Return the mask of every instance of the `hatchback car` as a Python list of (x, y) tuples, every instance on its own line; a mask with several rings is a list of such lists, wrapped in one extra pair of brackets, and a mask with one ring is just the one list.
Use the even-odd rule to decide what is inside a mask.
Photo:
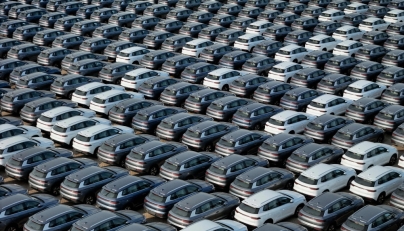
[(403, 92), (404, 88), (404, 84), (402, 83), (396, 83), (388, 88), (382, 95), (382, 100), (393, 104), (398, 104), (403, 105), (404, 103), (404, 96)]
[(278, 105), (280, 104), (280, 100), (284, 95), (285, 93), (294, 88), (295, 88), (295, 86), (288, 83), (283, 83), (279, 81), (269, 81), (269, 82), (259, 85), (257, 89), (255, 90), (253, 95), (253, 99), (259, 102), (264, 103)]
[(186, 109), (189, 111), (197, 113), (202, 113), (204, 114), (211, 103), (217, 99), (228, 96), (234, 96), (232, 93), (210, 89), (204, 89), (190, 94), (188, 98), (185, 100), (184, 107)]
[(51, 92), (47, 91), (39, 90), (33, 90), (28, 88), (26, 89), (18, 89), (14, 91), (9, 92), (3, 95), (0, 102), (1, 102), (1, 106), (3, 111), (5, 111), (15, 113), (19, 113), (26, 103), (28, 103), (40, 98), (45, 97), (55, 97), (55, 94)]
[(359, 124), (360, 123), (352, 123), (340, 129), (332, 139), (332, 145), (345, 149), (348, 149), (357, 144), (363, 141), (375, 141), (381, 143), (384, 139), (384, 133), (383, 129), (375, 126)]
[(219, 141), (216, 144), (215, 148), (215, 152), (216, 152), (224, 156), (227, 156), (231, 154), (253, 154), (257, 153), (258, 147), (267, 139), (271, 137), (271, 135), (267, 133), (258, 131), (250, 131), (243, 129), (231, 132), (221, 137)]
[(287, 133), (293, 134), (300, 133), (303, 131), (307, 124), (316, 118), (316, 116), (307, 113), (301, 112), (297, 112), (289, 110), (285, 110), (271, 117), (265, 126), (265, 131), (266, 131), (272, 134)]
[(355, 122), (354, 120), (346, 117), (331, 115), (323, 115), (316, 118), (306, 125), (304, 131), (304, 135), (314, 139), (314, 140), (322, 142), (331, 143), (332, 138), (337, 132), (341, 128), (345, 126)]

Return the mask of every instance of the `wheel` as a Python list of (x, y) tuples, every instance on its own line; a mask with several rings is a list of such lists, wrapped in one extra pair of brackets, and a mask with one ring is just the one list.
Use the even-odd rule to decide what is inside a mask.
[(329, 190), (325, 190), (324, 189), (323, 194), (329, 192)]
[(304, 106), (301, 110), (302, 112), (306, 112), (307, 108), (307, 106)]
[(343, 96), (343, 91), (341, 90), (342, 91), (338, 91), (336, 94), (339, 96)]
[(124, 158), (120, 161), (119, 165), (120, 167), (125, 168), (126, 164), (126, 158)]
[(293, 62), (298, 63), (298, 60), (296, 59), (294, 59)]
[(205, 147), (205, 151), (209, 152), (213, 152), (214, 150), (213, 144), (207, 144)]
[(97, 155), (99, 147), (98, 149), (97, 147), (94, 151), (93, 155)]
[(84, 203), (89, 205), (93, 205), (96, 201), (96, 198), (94, 194), (92, 194), (87, 196), (86, 196), (84, 200)]
[(149, 173), (150, 171), (150, 175), (157, 176), (159, 173), (159, 167), (156, 165), (155, 165), (151, 167)]
[(287, 83), (290, 83), (291, 82), (291, 78), (290, 77), (287, 81)]
[(354, 177), (351, 177), (347, 182), (347, 186), (345, 186), (349, 189), (351, 184), (354, 179)]
[(233, 122), (232, 121), (232, 118), (230, 118), (226, 121), (229, 123)]
[(120, 85), (121, 83), (121, 79), (117, 79), (115, 82), (116, 85)]
[(327, 49), (325, 48), (323, 48), (323, 51), (327, 51)]
[(296, 216), (297, 218), (300, 211), (303, 207), (303, 204), (300, 204), (296, 209), (294, 214), (295, 218)]
[(72, 99), (73, 92), (69, 92), (67, 96), (69, 99)]
[(376, 202), (379, 204), (383, 204), (385, 200), (385, 193), (384, 192), (380, 193), (380, 195), (378, 197)]
[(233, 220), (234, 219), (236, 210), (234, 210), (230, 213), (229, 218), (229, 219)]
[(261, 130), (261, 126), (262, 127), (260, 123), (258, 123), (254, 126), (254, 130)]
[(10, 225), (4, 230), (7, 231), (16, 231), (19, 229), (15, 226), (17, 225)]
[(369, 118), (366, 122), (367, 124), (372, 125), (374, 121), (374, 119), (373, 118)]
[(133, 209), (133, 205), (130, 203), (126, 205), (124, 209), (125, 210), (132, 210)]
[(389, 164), (390, 166), (394, 166), (396, 164), (397, 160), (397, 156), (395, 153), (390, 159)]
[(57, 186), (52, 187), (51, 192), (51, 194), (55, 196), (59, 196), (60, 194), (60, 185), (55, 185)]
[(225, 91), (229, 91), (229, 86), (227, 84), (223, 86), (222, 90)]
[(383, 143), (384, 139), (384, 135), (380, 135), (377, 139), (377, 143)]
[(368, 169), (374, 166), (372, 165), (370, 165), (369, 167), (368, 165)]
[(273, 220), (271, 219), (266, 220), (264, 223), (267, 224), (272, 224), (273, 222)]
[(290, 134), (295, 134), (295, 130), (294, 132), (293, 130), (288, 133)]
[(336, 226), (335, 223), (333, 223), (329, 225), (327, 229), (327, 231), (335, 231), (336, 230)]
[(293, 185), (294, 185), (293, 181), (290, 181), (286, 183), (285, 188), (287, 190), (292, 190), (293, 189)]

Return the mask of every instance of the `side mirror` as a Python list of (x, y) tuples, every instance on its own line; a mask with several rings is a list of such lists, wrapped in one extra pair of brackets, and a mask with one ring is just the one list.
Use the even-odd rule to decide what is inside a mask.
[(295, 201), (292, 199), (291, 198), (290, 203), (293, 203)]
[(402, 177), (401, 173), (399, 176), (400, 177)]
[(39, 208), (44, 206), (42, 204), (38, 204), (37, 208), (38, 206)]

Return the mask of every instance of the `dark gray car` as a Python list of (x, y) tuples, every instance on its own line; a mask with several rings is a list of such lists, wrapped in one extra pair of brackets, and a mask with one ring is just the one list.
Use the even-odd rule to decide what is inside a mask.
[(2, 198), (13, 195), (18, 194), (23, 194), (28, 195), (28, 190), (25, 188), (19, 185), (15, 184), (2, 184), (0, 187), (0, 198)]
[(10, 116), (3, 116), (1, 117), (0, 118), (0, 125), (3, 124), (9, 124), (17, 126), (22, 125), (23, 125), (23, 121), (19, 118)]
[(191, 94), (190, 95), (185, 101), (184, 108), (188, 110), (189, 111), (196, 113), (202, 113), (204, 114), (211, 103), (217, 99), (228, 96), (234, 96), (234, 94), (224, 91), (220, 91), (212, 89), (204, 89), (199, 91), (198, 91)]
[(160, 171), (160, 177), (168, 180), (181, 179), (192, 179), (202, 178), (205, 176), (205, 172), (210, 166), (214, 162), (222, 158), (222, 156), (218, 154), (209, 152), (204, 152), (186, 151), (175, 155), (165, 160), (165, 163), (161, 166)]
[(301, 63), (310, 67), (317, 68), (323, 70), (325, 65), (328, 61), (331, 58), (335, 56), (331, 53), (330, 52), (317, 50), (318, 51), (312, 51), (305, 55)]
[(147, 173), (155, 176), (159, 174), (160, 167), (166, 159), (171, 157), (179, 153), (187, 150), (188, 148), (183, 144), (175, 142), (150, 141), (144, 144), (138, 146), (131, 150), (126, 159), (126, 167), (127, 169), (141, 173)]
[(185, 102), (185, 101), (188, 97), (188, 96), (194, 92), (206, 89), (206, 87), (201, 85), (193, 84), (185, 82), (180, 82), (169, 86), (161, 93), (160, 97), (160, 101), (167, 105), (178, 106), (184, 106)]
[(46, 67), (36, 64), (25, 64), (27, 65), (23, 65), (16, 67), (14, 67), (13, 71), (10, 73), (9, 80), (10, 83), (17, 83), (20, 78), (26, 75), (39, 72), (50, 74), (60, 74), (60, 69), (53, 67)]
[(227, 96), (216, 100), (211, 103), (207, 109), (206, 114), (206, 115), (210, 116), (215, 119), (220, 121), (224, 121), (231, 122), (231, 120), (236, 111), (241, 107), (250, 104), (254, 103), (256, 102), (250, 99), (246, 99), (233, 96)]
[(307, 144), (315, 142), (312, 138), (307, 137), (303, 135), (289, 134), (284, 133), (280, 133), (276, 135), (264, 141), (264, 142), (259, 148), (258, 152), (258, 156), (269, 160), (271, 166), (273, 165), (285, 167), (286, 166), (286, 162), (290, 155), (297, 149)]
[(327, 192), (316, 197), (311, 200), (303, 207), (298, 216), (299, 222), (305, 226), (315, 229), (328, 230), (336, 230), (351, 214), (355, 212), (363, 206), (364, 206), (364, 202), (362, 198), (351, 193), (339, 192), (335, 193)]
[(211, 19), (216, 15), (210, 12), (204, 11), (197, 11), (193, 13), (192, 13), (187, 20), (187, 22), (198, 22), (208, 24)]
[(94, 59), (87, 59), (79, 61), (78, 61), (72, 64), (67, 70), (68, 74), (76, 74), (86, 76), (93, 76), (97, 77), (104, 66), (108, 65), (109, 63), (101, 61)]
[(167, 20), (163, 20), (158, 23), (155, 28), (156, 31), (164, 31), (174, 33), (178, 32), (183, 25), (184, 24), (182, 21), (175, 19), (165, 19)]
[(134, 22), (132, 23), (132, 27), (138, 27), (149, 30), (153, 30), (156, 25), (161, 21), (161, 19), (154, 16), (141, 16), (143, 17), (136, 18)]
[(13, 34), (13, 38), (22, 41), (32, 41), (37, 32), (44, 30), (45, 29), (41, 27), (36, 25), (27, 25), (25, 26), (17, 27)]
[(348, 117), (344, 116), (329, 115), (325, 114), (320, 116), (316, 118), (306, 125), (304, 132), (304, 135), (310, 137), (319, 142), (331, 143), (332, 138), (336, 133), (339, 129), (347, 125), (355, 122), (354, 120)]
[(40, 99), (36, 99), (36, 100), (25, 103), (25, 106), (21, 109), (19, 114), (23, 121), (27, 122), (28, 123), (35, 124), (37, 120), (40, 116), (43, 113), (47, 111), (61, 106), (72, 107), (72, 108), (77, 107), (77, 103), (69, 100), (63, 99), (56, 99), (42, 96)]
[(253, 50), (253, 54), (257, 54), (266, 56), (271, 57), (273, 58), (275, 55), (283, 45), (281, 42), (272, 40), (265, 40), (256, 45)]
[(2, 111), (5, 111), (17, 114), (23, 108), (25, 104), (43, 97), (55, 97), (55, 94), (51, 92), (47, 91), (40, 90), (24, 89), (18, 89), (16, 90), (8, 93), (4, 95), (0, 102), (1, 102), (1, 107)]
[(156, 141), (159, 139), (154, 136), (143, 134), (138, 135), (130, 134), (120, 134), (105, 141), (99, 148), (97, 153), (98, 161), (110, 164), (119, 166), (125, 168), (126, 157), (130, 152), (135, 147), (151, 141)]
[[(357, 100), (353, 101), (351, 105), (350, 104), (346, 110), (345, 116), (359, 123), (373, 124), (376, 116), (381, 110), (388, 106), (389, 106), (389, 101), (385, 100), (384, 101), (372, 98), (366, 98), (364, 97)], [(389, 88), (384, 94), (390, 90), (394, 90), (394, 88)]]
[(76, 22), (79, 22), (85, 20), (81, 17), (75, 16), (66, 16), (68, 17), (64, 17), (57, 19), (57, 20), (54, 25), (54, 28), (63, 31), (71, 31), (71, 30), (73, 26)]
[(156, 136), (162, 138), (160, 139), (169, 140), (180, 141), (182, 136), (186, 131), (190, 127), (194, 125), (205, 121), (209, 121), (214, 120), (208, 116), (185, 113), (179, 113), (162, 120), (160, 124), (156, 127)]
[[(256, 21), (256, 19), (247, 17), (237, 17), (232, 23), (230, 26), (231, 29), (238, 29), (244, 31), (245, 31), (250, 24)], [(260, 15), (261, 17), (262, 15), (262, 11)], [(265, 18), (262, 20), (266, 20)], [(213, 39), (212, 41), (214, 41)]]
[(22, 20), (9, 20), (11, 21), (4, 22), (1, 24), (0, 35), (1, 35), (6, 38), (12, 38), (13, 33), (15, 32), (16, 28), (23, 26), (30, 24), (29, 23)]
[(5, 167), (6, 175), (14, 179), (20, 180), (24, 180), (28, 179), (29, 174), (33, 171), (34, 167), (58, 157), (62, 157), (71, 158), (73, 157), (73, 152), (66, 149), (61, 148), (57, 148), (47, 149), (38, 147), (34, 147), (29, 149), (26, 149), (18, 153), (13, 155), (8, 161)]
[(143, 43), (143, 44), (147, 46), (147, 48), (151, 48), (156, 50), (160, 49), (164, 41), (168, 38), (174, 36), (174, 34), (170, 32), (164, 31), (157, 31), (150, 33), (144, 38)]
[(305, 68), (300, 70), (293, 75), (291, 80), (291, 84), (293, 84), (297, 86), (305, 87), (313, 89), (316, 89), (318, 83), (326, 76), (326, 72), (323, 71), (316, 68)]
[[(84, 21), (79, 21), (74, 23), (74, 24), (71, 28), (71, 33), (78, 35), (85, 36), (92, 36), (93, 33), (96, 29), (97, 28), (102, 26), (102, 24), (96, 20), (82, 20)], [(58, 27), (57, 29), (59, 29)]]
[(178, 230), (174, 227), (168, 224), (161, 222), (152, 222), (143, 225), (141, 224), (130, 224), (118, 230), (121, 231), (130, 231), (134, 230), (151, 231), (174, 231)]
[(152, 51), (144, 55), (140, 61), (140, 63), (142, 66), (147, 68), (157, 70), (155, 69), (160, 69), (165, 61), (169, 58), (173, 57), (178, 54), (173, 52), (164, 50), (155, 50), (157, 51)]
[(139, 177), (135, 176), (128, 175), (117, 179), (109, 183), (102, 187), (101, 191), (97, 195), (97, 205), (101, 208), (114, 211), (123, 209), (130, 210), (138, 208), (143, 205), (144, 199), (151, 190), (156, 187), (166, 182), (165, 180), (159, 177), (147, 175)]
[(285, 93), (285, 95), (281, 98), (280, 105), (282, 107), (286, 110), (302, 111), (306, 111), (307, 106), (311, 103), (312, 100), (323, 94), (324, 93), (315, 90), (304, 87), (299, 87)]
[(119, 26), (128, 28), (131, 27), (132, 23), (133, 23), (137, 16), (137, 15), (131, 12), (118, 12), (120, 13), (113, 14), (108, 21), (109, 25), (114, 24)]
[(41, 47), (33, 44), (27, 43), (25, 44), (23, 44), (15, 46), (8, 51), (7, 56), (8, 59), (13, 58), (15, 58), (20, 60), (35, 61), (36, 63), (38, 55), (42, 52), (41, 51), (45, 49), (45, 47)]
[(29, 175), (29, 183), (30, 187), (38, 191), (43, 192), (47, 192), (56, 195), (60, 195), (60, 185), (66, 176), (86, 167), (93, 166), (97, 166), (97, 162), (93, 160), (85, 158), (79, 158), (71, 159), (63, 157), (59, 157), (41, 164), (35, 167), (33, 171)]
[(281, 189), (292, 190), (294, 182), (294, 174), (287, 170), (279, 168), (254, 167), (236, 177), (234, 181), (231, 183), (229, 193), (240, 198), (245, 199), (251, 195), (262, 190), (266, 189), (277, 190)]
[(191, 223), (205, 218), (211, 220), (217, 220), (230, 217), (234, 214), (234, 211), (239, 204), (240, 204), (240, 200), (236, 197), (230, 194), (220, 192), (208, 194), (201, 192), (188, 197), (174, 205), (173, 209), (169, 213), (167, 222), (177, 227), (183, 228)]
[(203, 30), (202, 29), (206, 28), (207, 26), (206, 24), (197, 22), (187, 22), (187, 23), (183, 25), (179, 32), (181, 34), (190, 36), (194, 38), (197, 38), (199, 33)]
[(353, 78), (343, 74), (333, 73), (327, 75), (321, 79), (321, 80), (317, 85), (317, 91), (321, 91), (321, 92), (329, 94), (333, 94), (341, 96), (343, 95), (343, 91), (351, 84), (357, 80)]
[(234, 180), (237, 176), (251, 169), (259, 166), (263, 167), (267, 167), (269, 164), (267, 160), (253, 155), (244, 155), (232, 154), (216, 161), (212, 163), (206, 171), (205, 177), (205, 181), (212, 183), (216, 187), (226, 189)]
[(352, 123), (340, 129), (339, 129), (335, 136), (333, 136), (331, 144), (338, 147), (342, 148), (346, 150), (359, 143), (363, 141), (371, 141), (381, 143), (383, 143), (384, 137), (384, 130), (376, 126), (362, 124), (356, 123)]
[(317, 24), (317, 25), (314, 29), (313, 35), (323, 34), (331, 36), (336, 30), (337, 29), (342, 26), (342, 24), (338, 22), (328, 21), (324, 21), (326, 22), (321, 22)]
[(134, 98), (132, 98), (120, 102), (113, 107), (109, 112), (109, 120), (113, 121), (115, 123), (130, 126), (131, 122), (133, 118), (139, 110), (150, 107), (156, 105), (164, 105), (161, 102), (152, 100), (142, 100)]
[(396, 83), (388, 88), (382, 95), (382, 98), (380, 98), (384, 101), (391, 102), (389, 103), (404, 105), (404, 83)]
[(174, 35), (176, 36), (169, 37), (165, 39), (161, 46), (161, 49), (169, 51), (177, 52), (181, 52), (183, 47), (185, 46), (185, 44), (193, 40), (190, 36), (184, 35)]
[(72, 53), (72, 51), (65, 48), (59, 47), (55, 47), (57, 48), (52, 48), (41, 51), (37, 59), (37, 63), (46, 66), (54, 66), (60, 68), (62, 67), (62, 62), (64, 58), (68, 55)]
[(92, 37), (98, 37), (110, 39), (118, 39), (120, 34), (123, 32), (123, 28), (117, 25), (113, 24), (107, 24), (109, 25), (104, 25), (97, 28), (93, 33)]
[(60, 202), (58, 199), (50, 195), (46, 194), (35, 194), (31, 196), (26, 195), (22, 194), (16, 194), (0, 199), (1, 209), (1, 213), (4, 213), (4, 215), (0, 220), (0, 229), (6, 231), (17, 230), (23, 227), (24, 223), (27, 221), (30, 216), (40, 211), (56, 205)]
[(246, 33), (242, 31), (244, 30), (233, 29), (229, 29), (219, 33), (215, 40), (216, 42), (225, 44), (231, 46), (233, 46), (235, 42), (238, 38), (239, 37), (245, 34)]
[[(155, 99), (159, 99), (160, 98), (160, 94), (164, 91), (165, 88), (173, 84), (180, 82), (180, 80), (168, 77), (163, 77), (159, 76), (161, 77), (155, 77), (148, 79), (144, 82), (141, 85), (138, 89), (138, 92), (144, 94), (145, 98)], [(141, 65), (143, 65), (142, 63), (141, 61)], [(154, 52), (149, 52), (152, 53)]]
[(201, 192), (212, 193), (215, 189), (213, 185), (205, 181), (199, 180), (188, 180), (186, 181), (178, 179), (174, 179), (176, 180), (169, 181), (152, 189), (144, 201), (144, 207), (147, 212), (152, 215), (161, 218), (165, 218), (174, 205), (181, 200), (195, 194)]
[(189, 9), (182, 7), (176, 7), (169, 12), (167, 16), (167, 19), (176, 19), (182, 21), (186, 21), (187, 19), (193, 12), (191, 9)]
[(115, 60), (117, 56), (120, 52), (122, 50), (139, 45), (140, 47), (140, 44), (135, 44), (129, 41), (117, 41), (109, 44), (105, 49), (103, 53), (108, 59), (109, 60), (115, 61)]
[(388, 132), (391, 132), (395, 130), (400, 125), (404, 122), (404, 106), (398, 105), (391, 105), (384, 108), (378, 113), (374, 119), (374, 123), (373, 124), (384, 130)]
[(330, 164), (335, 163), (340, 164), (341, 158), (344, 153), (343, 149), (336, 147), (332, 145), (324, 144), (309, 143), (294, 151), (288, 159), (286, 165), (286, 169), (298, 174), (317, 164), (322, 163)]
[(121, 83), (121, 80), (124, 75), (128, 72), (137, 69), (139, 66), (131, 64), (123, 63), (111, 63), (113, 64), (108, 64), (104, 66), (101, 70), (97, 76), (105, 82), (107, 82), (117, 84), (117, 85)]
[(29, 218), (27, 222), (24, 225), (24, 230), (29, 231), (35, 231), (43, 229), (45, 226), (48, 227), (46, 230), (53, 231), (68, 231), (72, 224), (78, 220), (86, 217), (93, 214), (101, 211), (102, 210), (90, 205), (75, 205), (71, 206), (59, 204), (59, 205), (49, 208), (37, 213)]
[(87, 51), (87, 52), (103, 54), (105, 49), (108, 45), (112, 43), (112, 40), (106, 38), (93, 36), (95, 37), (93, 38), (85, 40), (82, 44), (81, 44), (79, 49), (82, 51)]
[(242, 128), (253, 130), (260, 130), (265, 127), (265, 123), (274, 115), (284, 110), (281, 107), (273, 105), (268, 105), (260, 103), (254, 103), (242, 107), (238, 109), (236, 113), (233, 115), (232, 122)]
[[(271, 68), (275, 65), (279, 63), (279, 61), (277, 61), (271, 58), (265, 56), (261, 56), (257, 56), (249, 59), (242, 65), (242, 70), (250, 72), (259, 75), (264, 76), (268, 76), (268, 74)], [(260, 83), (264, 83), (268, 81), (264, 81)]]
[(187, 129), (182, 138), (182, 143), (186, 144), (192, 149), (209, 151), (213, 151), (216, 144), (222, 136), (223, 136), (238, 129), (238, 127), (232, 124), (228, 123), (209, 121), (204, 122), (200, 123), (191, 127)]
[(17, 46), (22, 44), (22, 42), (16, 39), (12, 39), (6, 38), (0, 40), (0, 57), (5, 58), (7, 58), (7, 53), (12, 47)]
[(79, 52), (74, 52), (70, 54), (66, 55), (66, 57), (62, 60), (62, 64), (61, 65), (63, 70), (67, 71), (73, 63), (86, 59), (91, 59), (104, 60), (102, 61), (106, 60), (106, 57), (101, 55), (97, 55), (90, 52), (84, 51), (77, 51)]
[[(96, 10), (91, 14), (90, 19), (93, 20), (103, 23), (107, 23), (111, 16), (119, 12), (117, 11), (119, 10), (112, 8), (103, 8), (106, 6), (100, 6), (101, 8), (97, 10)], [(102, 0), (102, 2), (105, 2), (105, 0)]]
[(23, 61), (16, 59), (10, 58), (8, 59), (0, 60), (0, 79), (2, 79), (8, 81), (11, 73), (12, 73), (14, 69), (28, 64), (28, 62), (27, 61)]
[(55, 93), (56, 95), (71, 99), (74, 92), (76, 88), (77, 88), (91, 82), (101, 82), (101, 79), (93, 77), (84, 76), (75, 74), (71, 74), (69, 75), (65, 75), (57, 78), (51, 85), (51, 91)]
[(96, 201), (96, 192), (102, 188), (106, 184), (118, 178), (128, 175), (129, 173), (127, 170), (119, 167), (111, 166), (102, 168), (95, 166), (90, 166), (67, 176), (60, 186), (60, 191), (61, 197), (69, 201), (72, 201), (76, 203), (83, 203), (93, 205)]
[(207, 62), (218, 64), (221, 58), (225, 55), (229, 53), (238, 50), (232, 46), (227, 45), (219, 43), (209, 46), (205, 47), (200, 54), (200, 57), (201, 59), (206, 61)]
[(122, 32), (119, 37), (119, 40), (123, 41), (138, 42), (142, 42), (149, 32), (148, 30), (141, 28), (133, 27), (135, 28), (128, 29)]
[(65, 34), (67, 35), (63, 35), (56, 38), (55, 39), (52, 43), (52, 47), (62, 47), (68, 49), (78, 49), (85, 39), (83, 36), (72, 34)]
[(97, 5), (85, 5), (81, 7), (80, 8), (76, 13), (76, 16), (79, 16), (83, 18), (84, 19), (90, 19), (92, 13), (96, 10), (100, 9), (101, 8)]

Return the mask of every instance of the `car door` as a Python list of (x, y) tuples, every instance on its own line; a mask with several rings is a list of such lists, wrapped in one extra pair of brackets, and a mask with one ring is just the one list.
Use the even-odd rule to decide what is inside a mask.
[(268, 176), (268, 183), (270, 183), (270, 188), (274, 190), (276, 190), (284, 188), (284, 183), (286, 182), (282, 182), (282, 175), (280, 173), (276, 172), (271, 172)]
[(331, 183), (334, 190), (336, 191), (340, 189), (345, 187), (347, 184), (348, 179), (347, 178), (345, 174), (346, 174), (345, 172), (339, 169), (333, 171), (333, 180), (329, 183)]
[(308, 121), (308, 117), (304, 115), (299, 115), (297, 116), (298, 118), (298, 122), (296, 123), (297, 129), (296, 127), (295, 133), (299, 133), (304, 131), (304, 129)]
[(372, 231), (374, 230), (377, 231), (390, 231), (397, 230), (397, 228), (399, 228), (395, 223), (396, 217), (391, 212), (387, 212), (380, 215), (369, 225)]
[(281, 210), (280, 213), (282, 216), (284, 218), (288, 217), (294, 214), (296, 208), (296, 204), (293, 203), (291, 198), (289, 197), (283, 196), (279, 198), (278, 197), (277, 202), (278, 208)]

